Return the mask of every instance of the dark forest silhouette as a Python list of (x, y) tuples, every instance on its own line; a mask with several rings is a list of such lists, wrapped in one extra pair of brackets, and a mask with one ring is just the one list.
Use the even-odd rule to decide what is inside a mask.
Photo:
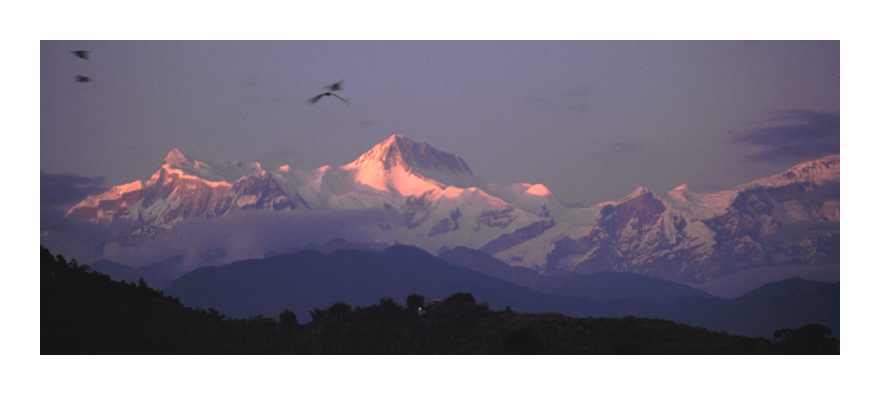
[(258, 315), (245, 319), (230, 319), (213, 308), (185, 307), (175, 298), (150, 288), (145, 283), (115, 282), (107, 276), (41, 248), (40, 267), (41, 304), (41, 354), (792, 354), (839, 353), (836, 339), (829, 337), (830, 329), (819, 325), (777, 331), (776, 342), (714, 332), (665, 320), (630, 317), (616, 318), (574, 318), (556, 314), (522, 314), (510, 310), (494, 311), (485, 303), (480, 303), (469, 293), (455, 293), (442, 300), (425, 301), (424, 295), (411, 294), (404, 307), (391, 298), (381, 298), (378, 304), (354, 308), (343, 302), (310, 311), (312, 322), (301, 324), (295, 314), (286, 308), (275, 318)]

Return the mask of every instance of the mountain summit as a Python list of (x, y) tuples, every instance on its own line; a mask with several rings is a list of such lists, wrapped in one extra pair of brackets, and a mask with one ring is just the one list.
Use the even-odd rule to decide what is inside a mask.
[(189, 160), (179, 149), (175, 148), (168, 153), (163, 161), (163, 165), (174, 166), (179, 166), (187, 164)]
[(417, 143), (401, 135), (393, 135), (374, 147), (347, 166), (362, 167), (379, 166), (385, 170), (389, 170), (396, 166), (404, 166), (417, 171), (437, 171), (452, 174), (465, 174), (474, 175), (463, 159), (452, 154), (441, 151), (432, 147), (423, 141)]
[[(422, 141), (417, 143), (401, 135), (392, 135), (362, 155), (353, 162), (341, 167), (347, 170), (355, 171), (357, 180), (380, 190), (386, 190), (390, 187), (404, 194), (419, 195), (436, 188), (442, 189), (448, 186), (455, 186), (460, 188), (479, 187), (485, 183), (475, 176), (462, 158), (435, 148)], [(418, 179), (409, 179), (411, 176)]]
[(224, 161), (205, 162), (187, 157), (176, 147), (167, 154), (159, 170), (145, 183), (139, 180), (125, 185), (114, 187), (109, 191), (97, 197), (90, 197), (69, 210), (67, 216), (96, 223), (109, 224), (126, 222), (134, 225), (138, 232), (154, 233), (155, 228), (169, 229), (189, 217), (211, 217), (227, 213), (234, 209), (257, 208), (286, 211), (300, 207), (309, 208), (298, 194), (287, 195), (275, 181), (263, 170), (258, 162)]

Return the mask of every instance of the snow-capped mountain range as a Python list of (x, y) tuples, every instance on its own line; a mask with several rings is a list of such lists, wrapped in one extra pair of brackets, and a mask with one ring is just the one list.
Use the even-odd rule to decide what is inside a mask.
[(375, 210), (388, 214), (369, 228), (370, 242), (413, 244), (435, 254), (460, 246), (482, 250), (512, 265), (528, 267), (543, 273), (625, 271), (684, 282), (699, 282), (728, 275), (749, 267), (762, 265), (839, 263), (840, 177), (840, 155), (802, 163), (779, 175), (758, 180), (727, 191), (708, 194), (693, 192), (684, 185), (663, 194), (641, 187), (623, 199), (587, 208), (567, 208), (545, 185), (520, 183), (503, 187), (475, 176), (462, 158), (395, 134), (348, 164), (308, 170), (291, 169), (288, 165), (269, 172), (255, 162), (195, 160), (175, 149), (168, 153), (159, 170), (148, 180), (113, 187), (102, 195), (89, 197), (70, 209), (66, 216), (106, 225), (126, 236), (152, 237), (191, 218), (214, 218), (240, 209), (294, 213), (301, 211), (326, 212), (351, 212)]

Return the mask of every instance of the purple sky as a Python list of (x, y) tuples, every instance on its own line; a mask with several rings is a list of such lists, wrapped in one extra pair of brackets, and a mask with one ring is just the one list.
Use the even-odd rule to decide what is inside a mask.
[[(796, 163), (839, 152), (840, 76), (840, 41), (721, 42), (709, 41), (452, 41), (300, 41), (212, 42), (40, 41), (40, 168), (42, 173), (68, 173), (89, 177), (104, 177), (105, 187), (149, 178), (173, 147), (199, 159), (258, 160), (268, 169), (286, 164), (303, 169), (345, 164), (392, 134), (400, 134), (462, 157), (479, 177), (503, 185), (519, 182), (544, 183), (565, 202), (592, 205), (622, 198), (641, 185), (665, 192), (683, 183), (700, 192), (727, 188), (782, 171)], [(352, 104), (326, 97), (311, 107), (306, 100), (324, 91), (323, 87), (344, 78), (344, 89), (338, 93)], [(73, 56), (72, 50), (91, 50), (88, 61)], [(91, 82), (76, 83), (76, 75), (90, 76)]]

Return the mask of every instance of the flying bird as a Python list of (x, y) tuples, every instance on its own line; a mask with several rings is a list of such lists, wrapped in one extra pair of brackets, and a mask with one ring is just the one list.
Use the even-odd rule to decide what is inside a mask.
[(79, 50), (77, 51), (71, 51), (75, 56), (88, 60), (88, 55), (89, 51)]
[(337, 91), (342, 89), (342, 85), (344, 81), (345, 80), (342, 80), (336, 83), (325, 87), (327, 89), (331, 91)]
[(342, 89), (343, 80), (340, 81), (335, 83), (324, 88), (332, 92), (326, 92), (321, 94), (320, 94), (309, 100), (310, 104), (314, 104), (318, 102), (321, 98), (327, 96), (331, 96), (331, 95), (336, 97), (345, 103), (350, 105), (349, 101), (341, 97), (331, 91), (338, 91)]
[(91, 79), (88, 77), (87, 77), (79, 75), (77, 76), (76, 77), (76, 81), (81, 83), (85, 82), (89, 82)]
[(327, 96), (331, 96), (331, 95), (336, 97), (347, 104), (350, 104), (349, 101), (331, 92), (327, 92), (320, 94), (313, 98), (309, 100), (310, 104), (314, 104), (318, 102), (322, 97)]

